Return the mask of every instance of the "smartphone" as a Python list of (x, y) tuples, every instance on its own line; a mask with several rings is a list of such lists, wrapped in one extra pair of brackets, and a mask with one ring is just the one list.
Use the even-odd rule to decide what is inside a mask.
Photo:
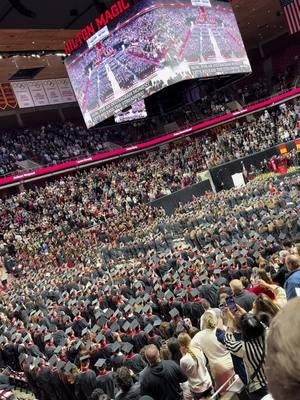
[(230, 297), (226, 299), (226, 303), (228, 307), (231, 312), (235, 313), (238, 309), (233, 297)]

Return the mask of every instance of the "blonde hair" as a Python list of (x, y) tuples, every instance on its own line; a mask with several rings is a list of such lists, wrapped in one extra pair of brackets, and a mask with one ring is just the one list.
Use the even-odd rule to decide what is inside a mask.
[(213, 312), (209, 310), (203, 314), (203, 329), (211, 329), (211, 330), (216, 328), (217, 324), (217, 318), (214, 312)]
[(186, 333), (180, 333), (178, 337), (178, 341), (181, 347), (183, 347), (189, 355), (190, 355), (197, 365), (198, 367), (198, 359), (196, 355), (190, 346), (191, 344), (191, 337)]

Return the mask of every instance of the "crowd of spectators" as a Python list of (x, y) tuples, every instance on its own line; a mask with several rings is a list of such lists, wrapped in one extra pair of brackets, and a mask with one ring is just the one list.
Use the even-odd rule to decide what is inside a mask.
[[(116, 176), (119, 169), (125, 186), (129, 168), (134, 176), (137, 185), (133, 190), (139, 192), (142, 198), (149, 201), (175, 191), (198, 181), (197, 173), (216, 165), (260, 151), (280, 143), (295, 139), (300, 135), (297, 123), (299, 119), (299, 102), (294, 104), (289, 104), (266, 111), (249, 122), (236, 122), (236, 126), (232, 128), (225, 128), (217, 135), (207, 133), (187, 138), (178, 144), (170, 145), (158, 152), (152, 153), (131, 158), (129, 164), (127, 160), (116, 163)], [(36, 131), (28, 131), (17, 133), (4, 133), (0, 139), (0, 154), (1, 160), (0, 175), (4, 175), (15, 170), (17, 161), (21, 161), (29, 158), (41, 164), (55, 164), (73, 157), (83, 157), (100, 152), (107, 139), (114, 141), (113, 133), (106, 131), (97, 130), (88, 131), (69, 123), (62, 126), (49, 125)], [(123, 139), (118, 136), (118, 141)], [(131, 188), (127, 188), (128, 193)]]

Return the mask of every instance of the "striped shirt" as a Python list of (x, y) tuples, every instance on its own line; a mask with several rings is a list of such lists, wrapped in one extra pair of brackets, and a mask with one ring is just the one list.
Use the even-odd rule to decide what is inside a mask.
[[(258, 372), (254, 379), (250, 382), (249, 387), (249, 391), (252, 392), (256, 391), (266, 386), (267, 382), (265, 372), (265, 338), (261, 336), (261, 337), (245, 342), (243, 341), (237, 341), (234, 336), (230, 333), (225, 333), (225, 344), (227, 349), (233, 354), (243, 359), (248, 379), (248, 381), (258, 368)], [(264, 362), (261, 365), (261, 360)]]

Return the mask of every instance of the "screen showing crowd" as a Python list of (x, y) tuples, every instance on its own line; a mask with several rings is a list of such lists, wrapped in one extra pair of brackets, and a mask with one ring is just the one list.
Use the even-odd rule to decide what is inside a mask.
[(66, 67), (87, 126), (91, 127), (126, 108), (138, 101), (170, 85), (186, 79), (202, 78), (219, 75), (251, 72), (251, 68), (231, 5), (227, 2), (211, 0), (206, 6), (199, 6), (199, 2), (188, 0), (174, 0), (171, 4), (164, 0), (141, 0), (135, 2), (117, 21), (110, 23), (106, 29), (108, 36), (90, 48), (86, 44), (66, 59)]

